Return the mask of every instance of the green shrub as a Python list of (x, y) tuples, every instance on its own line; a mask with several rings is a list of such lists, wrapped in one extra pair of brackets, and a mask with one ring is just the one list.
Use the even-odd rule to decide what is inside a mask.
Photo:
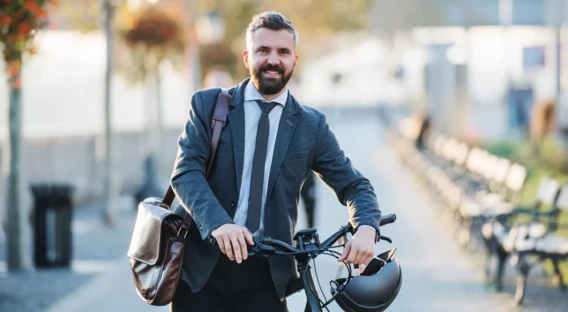
[(519, 156), (526, 147), (526, 143), (522, 142), (514, 141), (501, 141), (499, 142), (495, 142), (484, 144), (480, 147), (495, 155), (500, 157), (511, 158), (515, 158)]

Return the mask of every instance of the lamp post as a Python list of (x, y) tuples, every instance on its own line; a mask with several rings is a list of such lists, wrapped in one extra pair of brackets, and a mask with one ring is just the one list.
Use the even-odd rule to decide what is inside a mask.
[(566, 22), (567, 16), (565, 12), (568, 8), (564, 0), (549, 0), (546, 2), (547, 8), (547, 23), (554, 33), (554, 41), (552, 45), (554, 48), (554, 79), (556, 111), (556, 116), (557, 132), (564, 140), (565, 148), (568, 148), (568, 118), (562, 115), (567, 111), (568, 107), (563, 107), (568, 104), (562, 102), (562, 72), (561, 68), (562, 56), (562, 51), (561, 47), (562, 41), (562, 27)]
[(184, 0), (184, 5), (188, 13), (187, 25), (185, 26), (189, 29), (190, 37), (188, 41), (189, 46), (186, 50), (188, 54), (187, 58), (189, 62), (190, 70), (190, 80), (192, 92), (201, 88), (202, 84), (201, 70), (199, 54), (199, 44), (210, 44), (220, 42), (224, 36), (225, 25), (222, 17), (216, 9), (202, 14), (198, 14), (196, 0)]
[(511, 45), (510, 34), (510, 29), (513, 22), (513, 0), (499, 0), (499, 19), (501, 24), (503, 28), (503, 54), (505, 78), (505, 93), (504, 91), (505, 106), (507, 109), (507, 115), (511, 114), (510, 94), (511, 88), (511, 69), (510, 58), (509, 54)]
[(104, 207), (102, 213), (103, 222), (107, 225), (112, 226), (116, 223), (118, 214), (117, 199), (118, 196), (114, 154), (114, 138), (112, 126), (111, 96), (112, 92), (112, 75), (114, 63), (113, 58), (113, 37), (112, 22), (117, 5), (117, 1), (109, 0), (105, 0), (102, 4), (104, 19), (104, 30), (106, 45), (106, 58), (104, 88), (104, 136), (102, 150), (102, 162), (103, 166), (102, 171), (103, 177), (102, 186), (103, 184)]
[(223, 18), (214, 10), (205, 13), (199, 16), (196, 21), (196, 31), (197, 39), (200, 43), (207, 44), (212, 44), (220, 42), (224, 36), (225, 26)]
[(555, 59), (554, 66), (555, 64), (554, 73), (555, 96), (556, 100), (557, 106), (558, 108), (560, 104), (562, 90), (561, 81), (561, 44), (562, 40), (561, 33), (561, 29), (565, 19), (564, 12), (566, 8), (564, 1), (560, 0), (550, 0), (547, 2), (548, 6), (548, 22), (550, 26), (553, 30), (554, 36), (554, 44), (553, 42)]

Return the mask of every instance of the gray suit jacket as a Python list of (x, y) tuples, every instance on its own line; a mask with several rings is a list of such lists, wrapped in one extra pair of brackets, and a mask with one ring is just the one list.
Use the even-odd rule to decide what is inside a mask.
[[(187, 236), (182, 279), (188, 283), (193, 292), (197, 292), (205, 285), (221, 253), (218, 247), (212, 245), (208, 239), (211, 232), (221, 225), (232, 222), (237, 206), (243, 168), (245, 124), (244, 105), (244, 90), (248, 79), (230, 90), (232, 96), (228, 121), (221, 134), (220, 140), (209, 178), (205, 178), (205, 165), (209, 152), (209, 145), (212, 134), (210, 122), (220, 89), (216, 88), (197, 92), (193, 95), (185, 128), (179, 139), (177, 157), (171, 179), (172, 186), (180, 203), (176, 213), (183, 215), (188, 211), (195, 220)], [(368, 180), (357, 171), (341, 149), (334, 135), (327, 125), (325, 115), (314, 109), (300, 105), (290, 94), (280, 120), (269, 179), (265, 213), (265, 235), (291, 243), (297, 219), (297, 209), (301, 187), (310, 171), (314, 170), (333, 191), (341, 203), (350, 209), (350, 223), (356, 228), (361, 225), (369, 225), (378, 230), (381, 215), (373, 188)], [(284, 298), (286, 286), (297, 274), (293, 256), (276, 256), (269, 259), (273, 282), (280, 298)]]

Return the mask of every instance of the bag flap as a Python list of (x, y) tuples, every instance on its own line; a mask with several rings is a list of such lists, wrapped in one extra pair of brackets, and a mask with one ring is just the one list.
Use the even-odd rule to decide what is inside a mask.
[(158, 262), (160, 254), (160, 248), (163, 248), (164, 244), (160, 244), (163, 234), (163, 228), (167, 225), (165, 219), (177, 219), (182, 220), (181, 217), (165, 207), (160, 206), (162, 200), (158, 198), (148, 198), (139, 204), (137, 216), (129, 249), (127, 255), (131, 258), (150, 265), (154, 265)]

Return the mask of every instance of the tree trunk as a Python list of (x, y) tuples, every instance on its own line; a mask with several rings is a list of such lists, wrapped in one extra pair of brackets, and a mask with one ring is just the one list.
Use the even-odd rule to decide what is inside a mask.
[(161, 92), (161, 79), (160, 66), (158, 66), (155, 77), (155, 91), (156, 97), (155, 101), (156, 107), (156, 116), (157, 148), (156, 150), (157, 170), (158, 177), (160, 177), (160, 181), (163, 176), (164, 168), (164, 160), (163, 153), (164, 145), (163, 147), (164, 135), (163, 107)]
[(152, 158), (154, 162), (157, 175), (150, 178), (158, 180), (155, 182), (160, 182), (164, 176), (163, 171), (164, 165), (162, 152), (163, 148), (163, 119), (161, 95), (161, 87), (160, 70), (158, 65), (155, 72), (153, 72), (147, 76), (145, 82), (148, 86), (147, 91), (145, 110), (146, 110), (147, 142), (147, 152)]
[(112, 22), (115, 9), (109, 0), (103, 3), (104, 17), (104, 29), (106, 41), (106, 60), (104, 100), (104, 108), (105, 112), (104, 119), (105, 126), (104, 137), (104, 143), (103, 178), (103, 194), (105, 201), (105, 205), (102, 213), (103, 220), (105, 224), (111, 226), (115, 225), (118, 216), (117, 203), (118, 187), (114, 156), (113, 150), (114, 146), (114, 139), (112, 127), (111, 97), (112, 91), (113, 55), (113, 41)]
[(30, 240), (30, 229), (28, 219), (29, 207), (25, 204), (30, 202), (26, 200), (25, 177), (25, 165), (24, 142), (22, 134), (22, 114), (21, 91), (18, 80), (20, 74), (18, 73), (14, 76), (16, 82), (10, 83), (9, 106), (9, 163), (7, 187), (7, 224), (7, 251), (8, 255), (7, 262), (8, 270), (22, 270), (31, 267)]
[(186, 11), (190, 14), (186, 20), (186, 26), (190, 33), (193, 33), (189, 37), (186, 48), (186, 56), (189, 62), (190, 78), (190, 85), (191, 87), (190, 94), (200, 89), (202, 84), (201, 69), (199, 55), (199, 48), (195, 31), (195, 24), (198, 14), (197, 10), (198, 6), (197, 4), (197, 0), (187, 0), (183, 1)]

